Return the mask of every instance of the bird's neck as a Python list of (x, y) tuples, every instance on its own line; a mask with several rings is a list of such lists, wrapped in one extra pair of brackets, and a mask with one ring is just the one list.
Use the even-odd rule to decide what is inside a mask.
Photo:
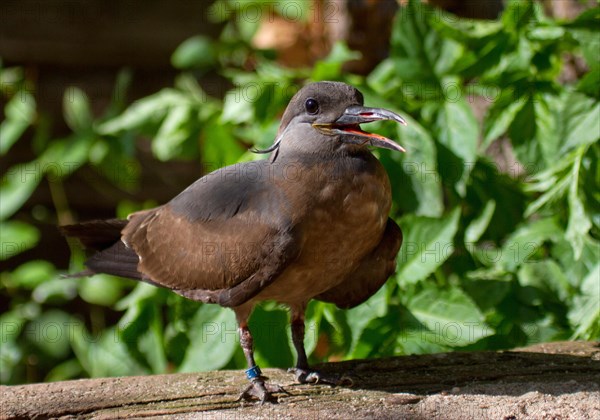
[(279, 174), (279, 179), (284, 183), (289, 182), (293, 184), (301, 181), (317, 189), (323, 183), (330, 183), (332, 179), (338, 180), (345, 179), (351, 179), (359, 174), (372, 174), (378, 177), (385, 172), (379, 162), (367, 148), (350, 145), (344, 145), (339, 148), (328, 153), (317, 153), (300, 152), (283, 154), (270, 163), (273, 173)]
[(312, 166), (316, 162), (333, 162), (346, 159), (370, 159), (374, 157), (366, 147), (359, 145), (342, 143), (333, 141), (329, 144), (323, 145), (317, 149), (301, 148), (275, 152), (271, 156), (271, 162), (297, 162)]

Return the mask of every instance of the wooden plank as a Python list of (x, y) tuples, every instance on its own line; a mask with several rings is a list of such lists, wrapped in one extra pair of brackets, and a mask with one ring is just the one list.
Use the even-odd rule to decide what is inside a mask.
[(319, 367), (324, 374), (342, 374), (352, 377), (352, 387), (332, 387), (321, 385), (297, 385), (291, 375), (279, 369), (264, 369), (266, 375), (286, 388), (291, 395), (281, 395), (278, 404), (260, 405), (236, 402), (237, 396), (246, 383), (242, 371), (228, 371), (94, 379), (0, 387), (1, 401), (0, 419), (30, 418), (118, 418), (147, 417), (176, 418), (225, 418), (241, 416), (245, 418), (457, 418), (554, 418), (569, 419), (600, 418), (600, 347), (598, 343), (577, 342), (543, 344), (529, 348), (503, 352), (470, 352), (398, 357), (374, 360), (359, 360), (325, 364)]

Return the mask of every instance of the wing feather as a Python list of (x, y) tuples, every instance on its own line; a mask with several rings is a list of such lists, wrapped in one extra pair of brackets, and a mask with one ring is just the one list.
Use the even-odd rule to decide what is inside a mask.
[[(167, 204), (156, 209), (133, 214), (122, 233), (122, 241), (139, 256), (138, 270), (146, 277), (185, 296), (204, 301), (217, 302), (225, 306), (242, 303), (272, 282), (298, 253), (293, 240), (294, 230), (286, 211), (285, 199), (274, 186), (266, 183), (268, 174), (263, 160), (224, 168), (221, 174), (217, 171), (199, 180)], [(240, 171), (251, 172), (254, 177), (234, 176)], [(275, 206), (278, 211), (269, 211), (271, 206)]]

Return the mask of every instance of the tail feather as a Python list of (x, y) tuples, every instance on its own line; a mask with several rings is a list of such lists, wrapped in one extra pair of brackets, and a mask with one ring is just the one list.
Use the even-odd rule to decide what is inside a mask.
[(78, 238), (81, 243), (85, 248), (90, 250), (101, 251), (111, 246), (116, 242), (120, 240), (122, 229), (127, 225), (128, 221), (119, 219), (111, 219), (107, 220), (94, 220), (71, 225), (60, 226), (59, 229), (63, 235)]
[(123, 242), (119, 241), (110, 247), (95, 254), (85, 262), (86, 267), (90, 270), (96, 273), (104, 273), (129, 278), (142, 280), (142, 274), (136, 269), (139, 261), (139, 257), (132, 249), (127, 247)]
[(82, 271), (68, 276), (69, 277), (82, 277), (100, 273), (135, 279), (144, 280), (142, 275), (137, 269), (139, 258), (133, 249), (127, 247), (121, 240), (121, 231), (127, 224), (128, 220), (111, 219), (109, 220), (95, 220), (71, 225), (59, 226), (60, 231), (63, 235), (77, 238), (87, 251), (95, 251), (85, 263), (86, 269)]

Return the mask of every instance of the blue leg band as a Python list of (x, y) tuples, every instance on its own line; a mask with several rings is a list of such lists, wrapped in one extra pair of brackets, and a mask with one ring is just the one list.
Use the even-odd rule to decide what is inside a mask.
[(259, 377), (263, 374), (262, 373), (259, 367), (255, 365), (255, 366), (252, 367), (246, 370), (245, 372), (248, 379), (251, 380), (255, 378)]

